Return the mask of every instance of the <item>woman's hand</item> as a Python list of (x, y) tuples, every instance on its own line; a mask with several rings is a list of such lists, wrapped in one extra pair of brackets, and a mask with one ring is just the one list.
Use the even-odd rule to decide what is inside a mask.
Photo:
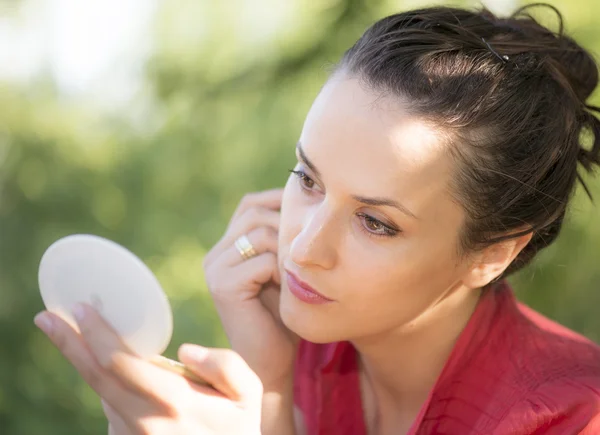
[[(265, 393), (291, 391), (297, 337), (282, 324), (279, 313), (280, 278), (278, 268), (277, 254), (280, 211), (283, 189), (277, 189), (247, 195), (241, 201), (231, 220), (224, 236), (205, 257), (204, 266), (208, 286), (233, 349), (241, 355), (263, 383)], [(235, 241), (242, 235), (247, 236), (258, 255), (245, 261), (235, 246)]]
[(155, 365), (132, 354), (109, 326), (91, 307), (81, 305), (75, 314), (81, 334), (59, 317), (46, 311), (35, 317), (35, 322), (73, 365), (85, 380), (102, 398), (103, 407), (110, 423), (110, 433), (116, 435), (180, 435), (251, 435), (260, 434), (262, 387), (260, 380), (239, 355), (228, 349), (209, 349), (192, 345), (183, 345), (179, 350), (179, 359), (195, 373), (213, 385), (218, 391), (195, 384), (183, 377)]

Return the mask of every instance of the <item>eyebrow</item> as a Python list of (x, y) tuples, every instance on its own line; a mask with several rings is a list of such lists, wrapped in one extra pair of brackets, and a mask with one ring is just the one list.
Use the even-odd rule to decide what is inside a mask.
[[(372, 206), (386, 206), (393, 207), (399, 210), (403, 213), (415, 219), (419, 218), (400, 203), (392, 199), (379, 197), (366, 197), (358, 195), (352, 195), (352, 197), (355, 201)], [(296, 147), (298, 151), (300, 159), (314, 173), (317, 178), (321, 178), (321, 175), (319, 171), (306, 155), (301, 145), (301, 141), (298, 141)]]
[(321, 175), (319, 171), (306, 155), (303, 149), (300, 141), (298, 141), (296, 147), (298, 151), (300, 158), (318, 178), (321, 178)]

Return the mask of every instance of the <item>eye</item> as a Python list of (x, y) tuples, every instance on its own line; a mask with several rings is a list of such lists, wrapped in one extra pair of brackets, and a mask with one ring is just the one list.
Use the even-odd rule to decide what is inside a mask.
[(315, 184), (314, 180), (313, 180), (304, 172), (300, 170), (293, 170), (293, 169), (289, 171), (294, 174), (299, 180), (299, 182), (302, 188), (306, 190), (312, 190)]
[(362, 226), (367, 234), (371, 236), (388, 237), (392, 237), (398, 234), (400, 231), (387, 225), (379, 220), (375, 218), (364, 213), (358, 213), (357, 215), (363, 222)]

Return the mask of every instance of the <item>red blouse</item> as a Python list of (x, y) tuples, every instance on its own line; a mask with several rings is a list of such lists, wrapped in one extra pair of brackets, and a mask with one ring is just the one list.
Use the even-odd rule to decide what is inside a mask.
[[(409, 435), (441, 434), (458, 435), (474, 435), (575, 434), (600, 435), (600, 347), (583, 337), (517, 302), (511, 289), (505, 281), (500, 281), (494, 290), (485, 293), (457, 342), (441, 374), (409, 431)], [(356, 349), (348, 342), (317, 344), (301, 341), (297, 359), (295, 379), (295, 404), (302, 411), (308, 435), (366, 435), (360, 391)]]

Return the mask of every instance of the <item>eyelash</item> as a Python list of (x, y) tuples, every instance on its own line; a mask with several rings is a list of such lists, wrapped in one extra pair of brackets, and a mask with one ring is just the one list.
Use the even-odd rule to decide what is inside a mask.
[[(387, 238), (396, 236), (400, 231), (389, 226), (377, 219), (364, 213), (358, 213), (357, 216), (364, 222), (361, 228), (369, 237), (380, 237)], [(315, 183), (304, 171), (291, 169), (289, 171), (297, 177), (301, 188), (306, 194), (312, 194), (312, 187)], [(374, 223), (383, 229), (383, 233), (378, 233), (368, 230), (364, 223)], [(306, 186), (305, 182), (312, 183), (310, 187)]]
[[(314, 180), (311, 179), (304, 171), (291, 169), (288, 171), (297, 176), (299, 183), (302, 189), (307, 191), (307, 193), (311, 191), (310, 190), (314, 184)], [(304, 184), (307, 181), (313, 184), (310, 188)]]

